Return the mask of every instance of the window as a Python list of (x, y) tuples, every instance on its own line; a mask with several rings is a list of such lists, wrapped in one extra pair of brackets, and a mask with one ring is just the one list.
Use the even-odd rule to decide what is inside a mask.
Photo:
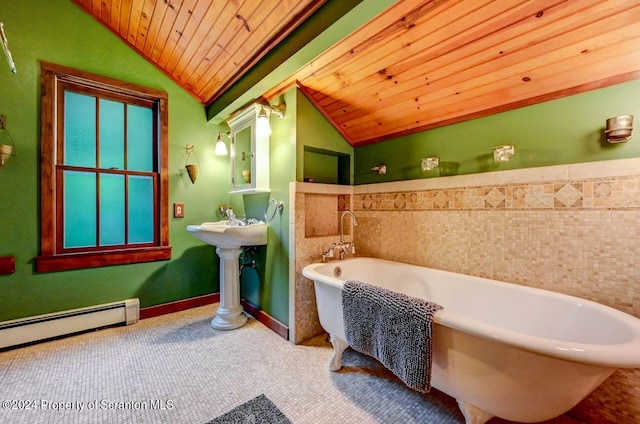
[(168, 99), (166, 93), (48, 63), (42, 61), (41, 134), (41, 254), (36, 260), (36, 271), (51, 271), (171, 259), (171, 248), (168, 243), (168, 156), (167, 113)]

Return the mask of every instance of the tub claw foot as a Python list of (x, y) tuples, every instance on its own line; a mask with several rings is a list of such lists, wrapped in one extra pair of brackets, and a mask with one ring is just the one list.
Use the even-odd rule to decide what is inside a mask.
[(329, 364), (329, 369), (332, 371), (339, 371), (342, 367), (342, 355), (344, 351), (348, 346), (348, 343), (338, 338), (331, 336), (330, 340), (333, 347), (333, 353), (330, 359)]
[(463, 401), (459, 400), (457, 402), (460, 409), (465, 419), (465, 424), (483, 424), (490, 420), (493, 416), (473, 405)]

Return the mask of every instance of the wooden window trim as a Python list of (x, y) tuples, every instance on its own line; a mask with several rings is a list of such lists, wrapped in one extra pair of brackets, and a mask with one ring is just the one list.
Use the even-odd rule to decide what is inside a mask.
[[(171, 259), (171, 247), (169, 243), (168, 178), (168, 96), (166, 92), (136, 85), (43, 61), (41, 65), (41, 148), (40, 181), (41, 187), (40, 204), (41, 224), (40, 228), (41, 246), (41, 253), (35, 260), (37, 272), (57, 271), (104, 266), (166, 260)], [(159, 187), (157, 193), (159, 197), (157, 223), (158, 244), (154, 246), (128, 247), (118, 249), (73, 253), (65, 253), (58, 251), (56, 240), (58, 236), (56, 222), (58, 218), (56, 208), (56, 148), (58, 129), (56, 119), (56, 107), (58, 107), (58, 84), (70, 82), (121, 95), (145, 99), (157, 104), (159, 122), (157, 126), (159, 144), (158, 155)]]

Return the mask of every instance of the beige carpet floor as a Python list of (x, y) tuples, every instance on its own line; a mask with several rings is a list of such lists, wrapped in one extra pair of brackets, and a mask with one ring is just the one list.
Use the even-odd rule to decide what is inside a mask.
[[(342, 370), (336, 373), (328, 371), (328, 361), (332, 351), (324, 337), (319, 337), (304, 345), (293, 346), (252, 318), (242, 329), (227, 332), (214, 330), (209, 325), (217, 304), (145, 320), (131, 326), (106, 329), (0, 352), (0, 423), (204, 423), (263, 393), (295, 424), (437, 423), (465, 423), (453, 399), (435, 390), (426, 396), (409, 390), (375, 361), (350, 350), (345, 351)], [(576, 424), (573, 420), (563, 416), (553, 424)], [(489, 424), (506, 423), (494, 418)]]

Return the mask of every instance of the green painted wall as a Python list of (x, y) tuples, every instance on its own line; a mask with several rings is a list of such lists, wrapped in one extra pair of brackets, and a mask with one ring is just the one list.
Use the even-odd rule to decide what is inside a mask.
[[(242, 207), (247, 217), (265, 220), (265, 208), (271, 200), (283, 203), (283, 210), (276, 213), (273, 219), (269, 221), (268, 240), (266, 247), (259, 247), (255, 257), (257, 268), (245, 268), (241, 276), (241, 296), (250, 302), (285, 324), (289, 322), (289, 254), (290, 250), (289, 239), (289, 183), (295, 180), (297, 101), (295, 91), (290, 91), (273, 104), (284, 102), (288, 108), (283, 120), (272, 115), (271, 120), (272, 134), (270, 138), (269, 160), (270, 172), (270, 193), (232, 195), (232, 203)], [(276, 205), (270, 205), (268, 213), (270, 217)]]
[[(264, 293), (263, 309), (282, 321), (288, 324), (289, 308), (289, 254), (290, 250), (289, 237), (290, 230), (289, 221), (290, 202), (289, 195), (289, 183), (295, 180), (295, 170), (297, 135), (296, 133), (297, 121), (296, 111), (298, 107), (295, 92), (289, 91), (280, 100), (287, 104), (288, 112), (282, 120), (272, 117), (272, 129), (270, 155), (270, 174), (271, 194), (270, 198), (283, 203), (283, 210), (277, 213), (274, 219), (269, 222), (268, 255), (268, 261), (266, 269), (266, 283)], [(264, 214), (264, 206), (260, 212)]]
[[(349, 182), (353, 185), (354, 159), (354, 149), (345, 140), (342, 136), (307, 99), (300, 91), (296, 89), (297, 103), (297, 115), (296, 180), (301, 182), (306, 177), (314, 177), (312, 171), (323, 166), (330, 166), (337, 165), (335, 154), (344, 154), (350, 156), (349, 173)], [(334, 154), (319, 155), (317, 151), (328, 151)], [(305, 154), (305, 147), (312, 150), (313, 155)], [(305, 164), (306, 159), (312, 162), (309, 165)]]
[[(185, 225), (218, 219), (214, 211), (218, 204), (229, 202), (229, 170), (228, 157), (215, 157), (213, 151), (218, 127), (207, 122), (203, 106), (69, 0), (24, 0), (18, 1), (0, 0), (0, 13), (18, 71), (12, 75), (2, 56), (0, 63), (0, 113), (7, 116), (9, 130), (16, 144), (17, 154), (0, 173), (0, 256), (16, 256), (16, 273), (9, 275), (0, 275), (0, 321), (135, 297), (139, 297), (143, 307), (210, 293), (218, 291), (218, 260), (212, 247), (204, 245), (185, 231)], [(39, 202), (40, 72), (39, 59), (165, 91), (169, 93), (169, 135), (170, 211), (174, 202), (184, 202), (186, 218), (170, 220), (170, 242), (173, 247), (172, 261), (50, 273), (35, 273), (33, 258), (39, 254)], [(194, 145), (201, 171), (196, 184), (191, 184), (184, 168), (186, 158), (185, 147), (188, 142)], [(188, 163), (198, 163), (193, 156)]]
[[(636, 135), (627, 143), (611, 144), (605, 141), (603, 136), (606, 118), (622, 115), (635, 115), (636, 120), (640, 119), (640, 104), (637, 100), (640, 93), (640, 80), (626, 83), (534, 105), (382, 142), (355, 149), (355, 184), (437, 177), (447, 174), (446, 166), (450, 174), (468, 174), (500, 170), (597, 161), (640, 156), (640, 136)], [(492, 147), (504, 144), (515, 144), (516, 153), (510, 162), (498, 164), (493, 162)], [(420, 158), (438, 156), (445, 165), (429, 173), (423, 173), (420, 168)], [(369, 169), (379, 163), (387, 164), (387, 175), (378, 175)]]
[(317, 153), (313, 151), (305, 151), (303, 160), (304, 166), (304, 181), (317, 182), (315, 183), (338, 184), (339, 181), (337, 172), (339, 164), (338, 157), (329, 154)]

